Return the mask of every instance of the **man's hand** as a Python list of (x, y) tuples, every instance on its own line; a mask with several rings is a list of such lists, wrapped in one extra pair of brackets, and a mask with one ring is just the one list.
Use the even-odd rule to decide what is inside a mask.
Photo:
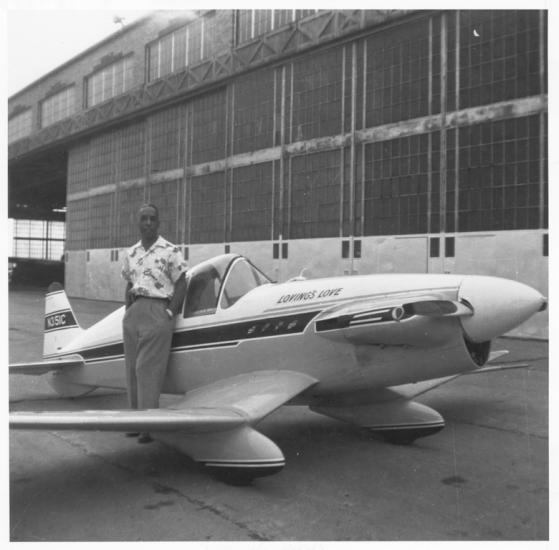
[(126, 287), (125, 294), (125, 309), (127, 309), (132, 305), (133, 301), (133, 296), (131, 293), (132, 285), (133, 287), (132, 283), (128, 282)]
[(175, 282), (173, 295), (169, 303), (168, 309), (175, 315), (179, 312), (182, 306), (186, 292), (186, 286), (185, 273), (182, 273), (178, 280)]

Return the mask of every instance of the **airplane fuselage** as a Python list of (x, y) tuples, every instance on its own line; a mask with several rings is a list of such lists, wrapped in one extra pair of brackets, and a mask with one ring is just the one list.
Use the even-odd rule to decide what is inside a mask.
[[(510, 306), (510, 297), (503, 289), (501, 279), (460, 275), (390, 274), (314, 279), (258, 286), (229, 306), (187, 317), (177, 317), (164, 392), (179, 394), (224, 378), (259, 370), (297, 370), (320, 380), (312, 390), (313, 395), (391, 386), (446, 376), (477, 368), (482, 364), (474, 356), (478, 347), (518, 323), (506, 306)], [(71, 373), (71, 382), (98, 387), (125, 388), (122, 331), (123, 307), (83, 332), (72, 342), (57, 353), (55, 357), (82, 356), (87, 364)], [(499, 323), (487, 322), (487, 334), (482, 338), (484, 327), (451, 315), (404, 314), (402, 306), (419, 300), (457, 302), (462, 299), (476, 311), (484, 312), (488, 304), (476, 304), (479, 295), (484, 302), (493, 300), (492, 316), (504, 316)], [(521, 295), (528, 287), (508, 280)], [(462, 297), (461, 286), (470, 290)], [(471, 342), (468, 337), (469, 332), (476, 335)]]

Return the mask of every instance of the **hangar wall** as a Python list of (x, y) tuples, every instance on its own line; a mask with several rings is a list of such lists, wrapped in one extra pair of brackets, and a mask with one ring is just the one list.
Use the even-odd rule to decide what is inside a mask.
[[(69, 295), (103, 299), (121, 299), (120, 262), (123, 250), (137, 240), (135, 217), (139, 203), (153, 201), (160, 207), (163, 235), (183, 246), (191, 264), (226, 250), (245, 253), (271, 276), (282, 281), (306, 268), (311, 276), (376, 272), (416, 271), (496, 274), (526, 282), (547, 295), (547, 90), (546, 13), (538, 11), (460, 11), (421, 12), (395, 19), (280, 57), (255, 69), (232, 74), (199, 93), (193, 93), (69, 143), (67, 206), (66, 278)], [(165, 39), (165, 29), (147, 23), (125, 35), (138, 60), (152, 41)], [(545, 315), (517, 330), (517, 334), (547, 337)], [(149, 70), (149, 62), (136, 65), (136, 79)], [(224, 25), (236, 19), (220, 12)], [(234, 30), (226, 38), (234, 43)]]

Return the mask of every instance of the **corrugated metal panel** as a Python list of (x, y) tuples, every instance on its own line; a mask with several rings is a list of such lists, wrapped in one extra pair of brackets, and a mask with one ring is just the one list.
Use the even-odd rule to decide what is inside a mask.
[(192, 118), (191, 138), (192, 142), (192, 164), (196, 164), (224, 158), (226, 151), (225, 147), (226, 141), (226, 94), (225, 89), (194, 100), (190, 103)]
[(191, 178), (190, 209), (190, 220), (190, 243), (210, 243), (223, 242), (225, 235), (225, 201), (226, 185), (225, 172), (219, 172)]
[(88, 232), (89, 202), (89, 198), (77, 200), (68, 201), (66, 219), (67, 226), (66, 241), (66, 250), (84, 250), (88, 248)]
[(369, 37), (366, 42), (366, 57), (367, 61), (366, 72), (367, 85), (366, 98), (366, 126), (372, 126), (428, 115), (429, 43), (429, 19), (415, 21), (386, 30)]
[(533, 229), (539, 227), (540, 166), (539, 161), (539, 116), (534, 116), (486, 123), (460, 129), (459, 231), (503, 230), (508, 229)]
[(539, 77), (539, 13), (535, 10), (464, 10), (460, 12), (460, 60), (461, 72), (460, 95), (460, 108), (507, 100), (541, 93)]
[(273, 187), (273, 163), (265, 163), (257, 165), (240, 168), (233, 170), (232, 219), (232, 228), (231, 241), (249, 241), (270, 239), (272, 235), (272, 211), (273, 201), (272, 197)]
[(67, 193), (68, 195), (74, 193), (86, 191), (88, 189), (89, 181), (88, 176), (89, 143), (84, 143), (71, 148), (68, 155)]
[(422, 135), (396, 139), (368, 145), (365, 150), (365, 216), (364, 235), (414, 234), (427, 232), (428, 208), (428, 135)]
[(290, 231), (289, 238), (294, 239), (319, 237), (331, 237), (339, 235), (340, 217), (340, 185), (341, 171), (339, 151), (324, 152), (295, 157), (292, 161), (292, 181)]
[(143, 187), (133, 187), (128, 189), (119, 190), (116, 199), (116, 213), (118, 211), (116, 233), (116, 237), (113, 246), (118, 247), (130, 247), (139, 240), (138, 219), (138, 213), (139, 207), (144, 203), (144, 191)]
[(169, 240), (175, 243), (179, 241), (179, 229), (181, 224), (179, 217), (181, 197), (181, 188), (182, 180), (174, 180), (157, 183), (152, 183), (149, 187), (149, 202), (157, 205), (161, 222), (160, 229), (160, 233)]
[(233, 154), (261, 149), (272, 146), (274, 137), (273, 133), (274, 127), (274, 73), (272, 69), (257, 73), (253, 73), (235, 83), (235, 93), (233, 117)]
[(88, 188), (91, 189), (116, 182), (116, 173), (117, 167), (115, 155), (116, 145), (115, 132), (108, 132), (90, 140), (89, 167), (88, 177), (89, 183)]
[(182, 107), (178, 106), (163, 110), (153, 115), (149, 118), (150, 138), (149, 136), (150, 152), (150, 172), (153, 173), (178, 168), (182, 164), (183, 139), (182, 126), (181, 121), (184, 116)]
[(120, 179), (123, 181), (134, 179), (145, 175), (145, 122), (143, 121), (123, 128), (121, 132), (122, 139), (121, 146)]
[(114, 198), (114, 194), (105, 194), (91, 197), (89, 200), (89, 235), (87, 248), (107, 248), (111, 246), (111, 224), (106, 221), (114, 219), (114, 214), (112, 206)]
[(338, 47), (326, 51), (307, 56), (293, 63), (293, 104), (291, 140), (298, 141), (323, 136), (339, 134), (342, 130), (342, 83), (343, 77), (342, 66), (343, 48)]

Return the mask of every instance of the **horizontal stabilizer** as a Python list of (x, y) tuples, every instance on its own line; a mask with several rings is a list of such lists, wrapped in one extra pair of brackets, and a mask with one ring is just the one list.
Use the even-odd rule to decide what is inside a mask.
[(229, 409), (211, 408), (173, 410), (165, 409), (131, 410), (100, 410), (78, 411), (40, 412), (12, 412), (9, 417), (11, 429), (46, 430), (85, 430), (108, 431), (174, 431), (187, 430), (193, 433), (212, 431), (227, 430), (245, 423), (243, 416)]
[(69, 359), (44, 361), (25, 363), (17, 363), (9, 365), (9, 374), (37, 375), (42, 375), (51, 372), (74, 367), (81, 367), (85, 364), (83, 359), (80, 358), (76, 359)]

